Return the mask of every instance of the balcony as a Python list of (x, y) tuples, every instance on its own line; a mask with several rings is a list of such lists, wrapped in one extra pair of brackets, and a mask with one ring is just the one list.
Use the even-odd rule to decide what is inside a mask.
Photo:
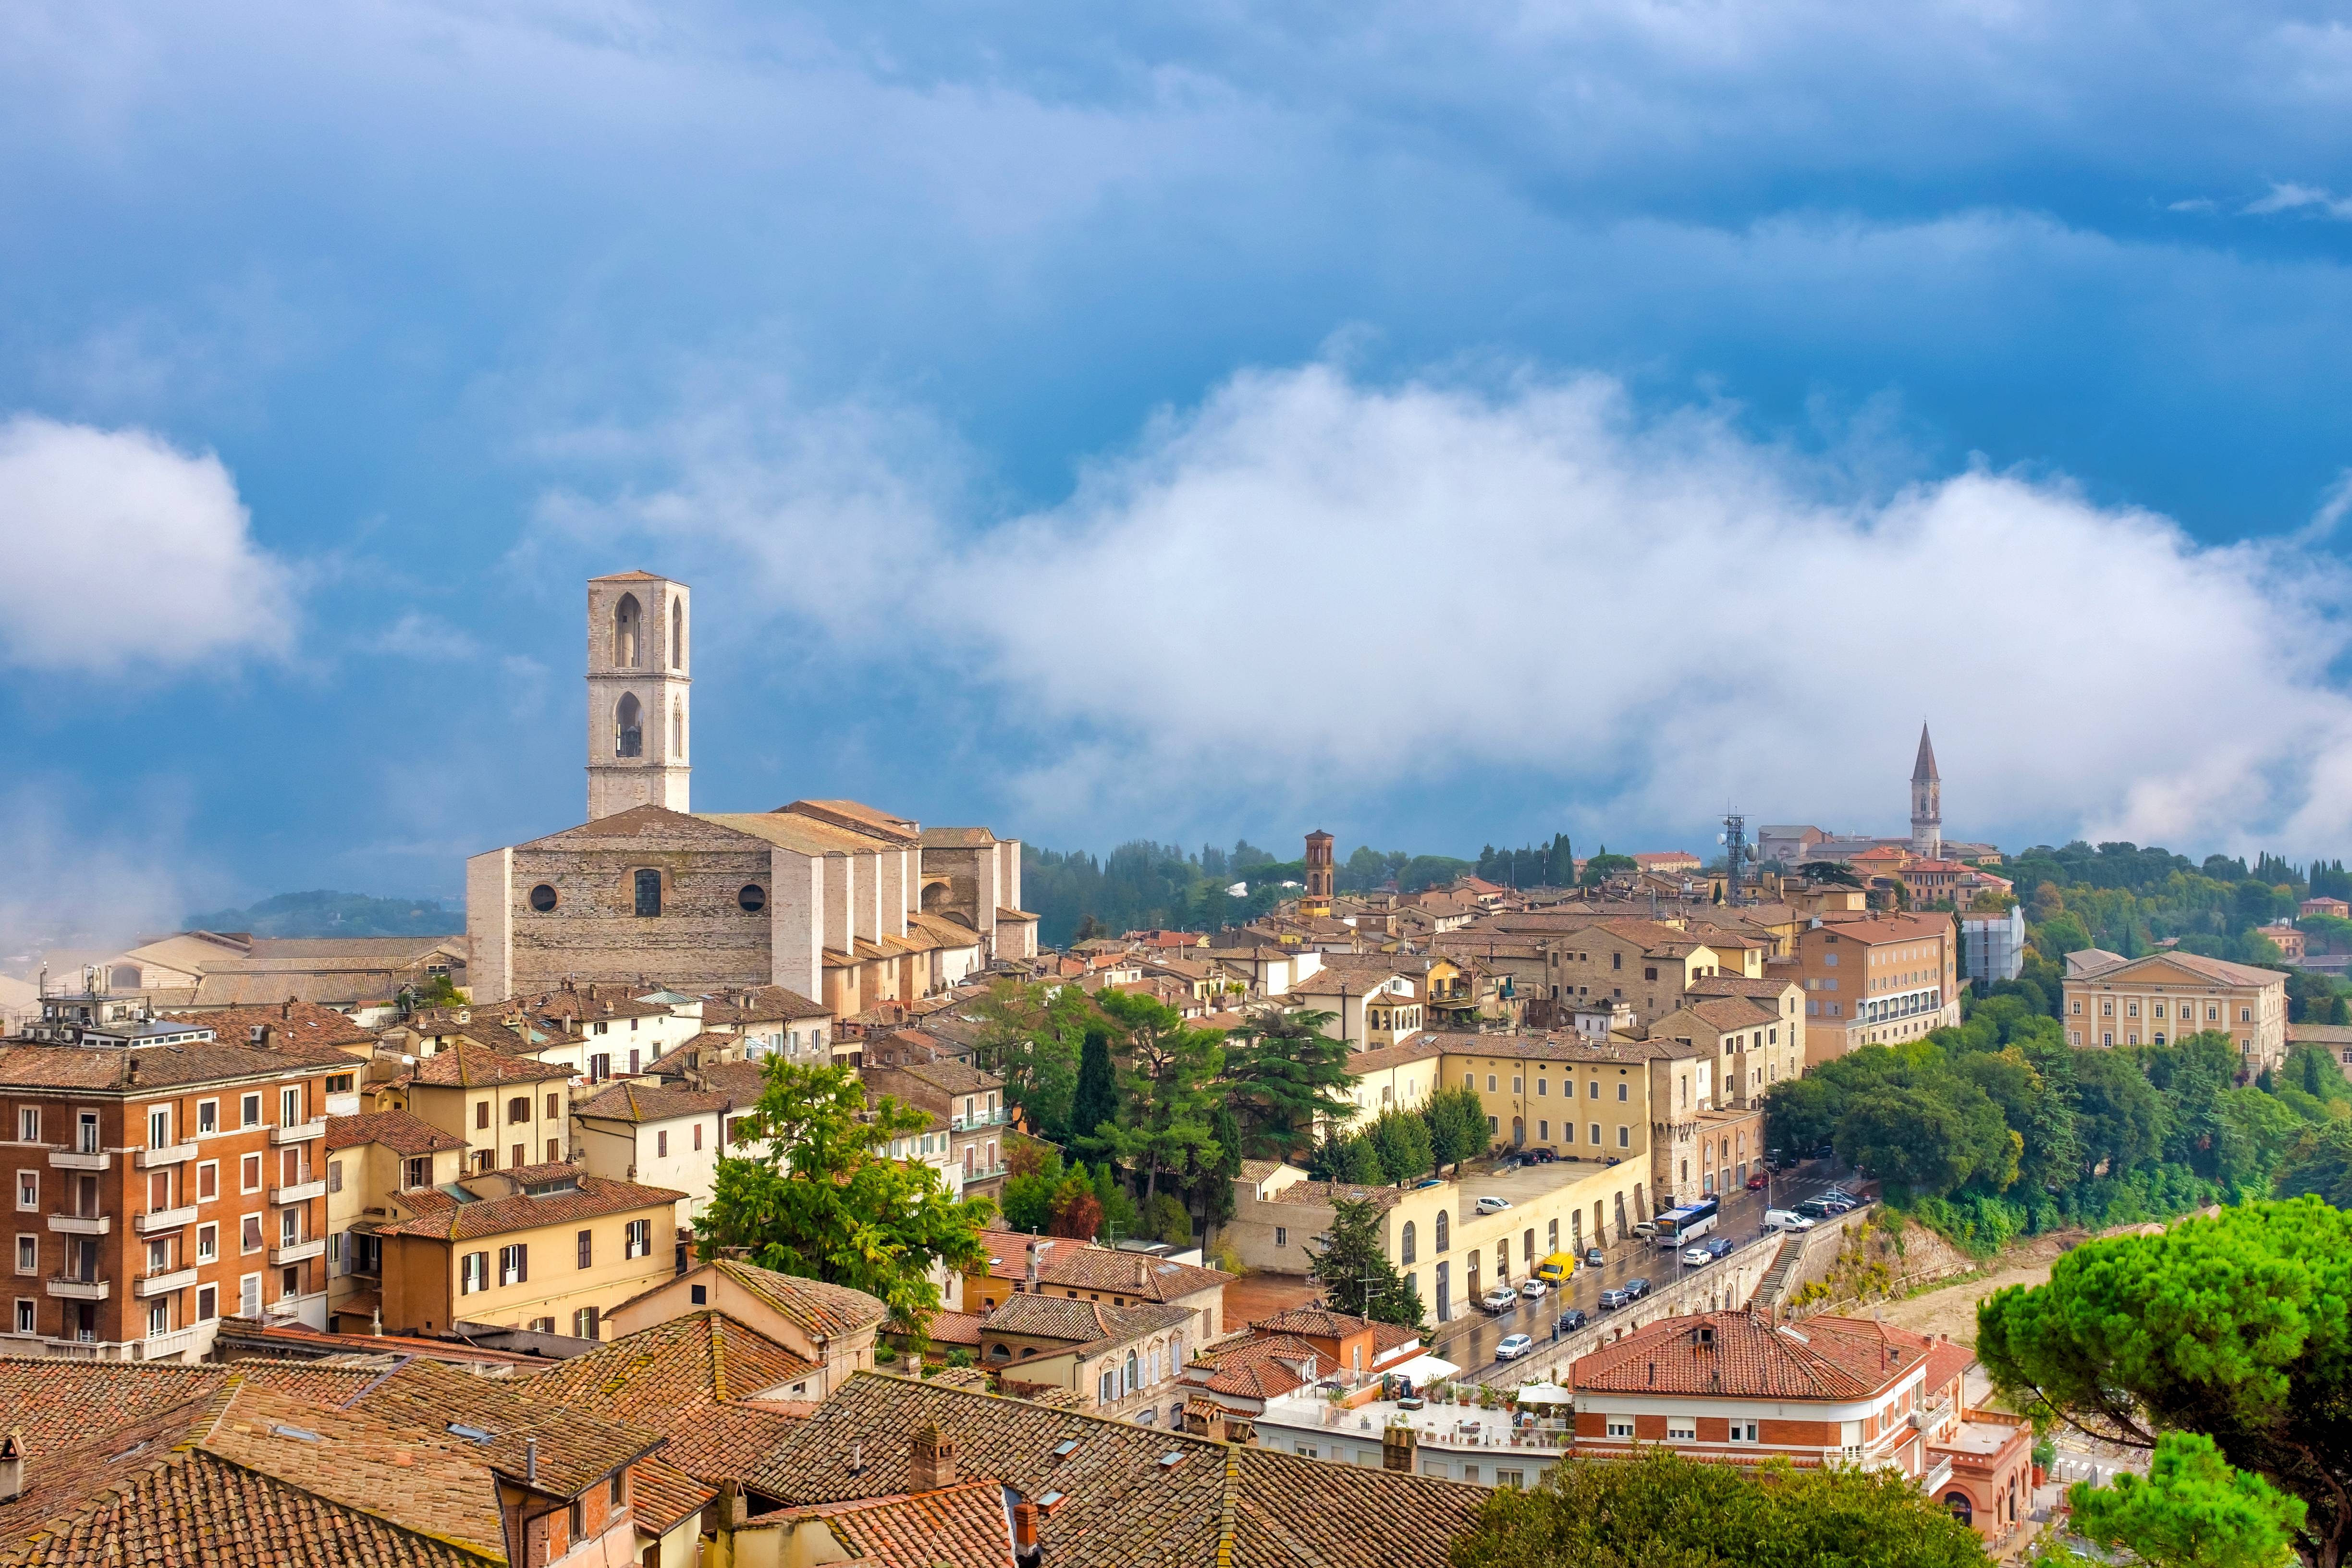
[(323, 1177), (319, 1177), (290, 1184), (273, 1186), (270, 1190), (271, 1203), (281, 1205), (301, 1204), (324, 1195), (326, 1190)]
[(271, 1142), (274, 1146), (299, 1142), (321, 1137), (326, 1130), (326, 1121), (323, 1117), (313, 1121), (298, 1124), (273, 1127), (271, 1131)]
[(325, 1237), (319, 1237), (271, 1247), (269, 1256), (273, 1266), (290, 1264), (323, 1256)]
[(950, 1118), (950, 1131), (955, 1132), (1003, 1125), (1006, 1112), (1001, 1107), (997, 1110), (976, 1112), (970, 1116), (955, 1116)]
[(104, 1236), (110, 1232), (111, 1215), (84, 1215), (55, 1212), (47, 1216), (47, 1228), (54, 1233), (90, 1236)]
[(198, 1270), (194, 1265), (188, 1265), (166, 1270), (141, 1273), (134, 1281), (134, 1291), (139, 1298), (149, 1298), (174, 1293), (197, 1283)]
[(109, 1151), (50, 1148), (47, 1156), (47, 1164), (56, 1169), (95, 1172), (110, 1169), (111, 1155)]
[(192, 1204), (177, 1207), (150, 1211), (132, 1216), (132, 1229), (142, 1236), (149, 1236), (180, 1228), (197, 1219), (197, 1206)]
[(1952, 1465), (1948, 1457), (1937, 1456), (1920, 1479), (1921, 1490), (1931, 1499), (1937, 1498), (1941, 1489), (1951, 1481)]
[(196, 1159), (199, 1146), (192, 1141), (183, 1143), (142, 1149), (136, 1152), (136, 1167), (143, 1170), (175, 1165)]
[(110, 1281), (106, 1279), (85, 1279), (58, 1275), (51, 1277), (45, 1281), (47, 1294), (51, 1298), (74, 1300), (100, 1301), (108, 1299), (110, 1289)]

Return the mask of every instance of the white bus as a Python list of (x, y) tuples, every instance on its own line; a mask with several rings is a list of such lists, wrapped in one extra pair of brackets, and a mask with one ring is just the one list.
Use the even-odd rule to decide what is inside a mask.
[(1719, 1201), (1710, 1196), (1661, 1214), (1655, 1219), (1657, 1229), (1653, 1240), (1659, 1248), (1678, 1248), (1716, 1229), (1719, 1220)]

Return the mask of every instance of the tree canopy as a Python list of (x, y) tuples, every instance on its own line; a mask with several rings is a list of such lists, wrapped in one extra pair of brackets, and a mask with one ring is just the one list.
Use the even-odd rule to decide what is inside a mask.
[(1657, 1446), (1627, 1459), (1564, 1459), (1532, 1489), (1497, 1489), (1485, 1500), (1475, 1524), (1449, 1548), (1450, 1568), (1990, 1568), (1979, 1537), (1896, 1471), (1742, 1466), (1698, 1461)]
[(1349, 1046), (1326, 1033), (1335, 1016), (1326, 1010), (1287, 1010), (1271, 1003), (1253, 1010), (1244, 1026), (1226, 1037), (1223, 1077), (1243, 1137), (1244, 1152), (1251, 1158), (1297, 1159), (1311, 1145), (1319, 1121), (1350, 1115), (1355, 1108), (1348, 1092), (1357, 1080), (1348, 1069)]
[(2221, 1457), (2216, 1444), (2200, 1433), (2166, 1433), (2156, 1442), (2148, 1478), (2121, 1471), (2108, 1487), (2081, 1481), (2068, 1489), (2074, 1531), (2103, 1547), (2126, 1550), (2156, 1568), (2278, 1568), (2294, 1557), (2294, 1543), (2308, 1511), (2302, 1500), (2283, 1494), (2260, 1477), (2234, 1469)]
[(2341, 1564), (2352, 1524), (2352, 1217), (2310, 1196), (2288, 1201), (2251, 1203), (2177, 1224), (2162, 1235), (2108, 1238), (2087, 1243), (2058, 1259), (2048, 1285), (2001, 1289), (1979, 1306), (1979, 1358), (2011, 1405), (2040, 1419), (2058, 1419), (2107, 1439), (2148, 1448), (2166, 1432), (2204, 1433), (2231, 1468), (2257, 1476), (2306, 1505), (2297, 1547), (2319, 1568)]
[(929, 1114), (885, 1097), (869, 1112), (863, 1086), (847, 1067), (806, 1066), (771, 1057), (761, 1098), (738, 1125), (736, 1150), (719, 1160), (712, 1197), (698, 1224), (698, 1257), (739, 1254), (759, 1267), (857, 1289), (884, 1300), (897, 1324), (919, 1331), (940, 1307), (940, 1291), (930, 1277), (935, 1265), (975, 1268), (985, 1260), (978, 1235), (996, 1211), (986, 1198), (956, 1199), (928, 1163), (887, 1156), (892, 1141), (918, 1134), (929, 1125)]
[(1384, 1212), (1379, 1202), (1334, 1195), (1332, 1226), (1309, 1245), (1308, 1274), (1323, 1288), (1325, 1302), (1335, 1310), (1405, 1326), (1419, 1326), (1424, 1309), (1412, 1284), (1391, 1264), (1381, 1240)]

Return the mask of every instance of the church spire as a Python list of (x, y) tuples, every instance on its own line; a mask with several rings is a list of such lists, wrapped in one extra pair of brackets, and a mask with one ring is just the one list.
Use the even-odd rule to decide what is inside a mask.
[(1912, 779), (1914, 783), (1939, 782), (1939, 776), (1927, 723), (1923, 721), (1922, 731)]

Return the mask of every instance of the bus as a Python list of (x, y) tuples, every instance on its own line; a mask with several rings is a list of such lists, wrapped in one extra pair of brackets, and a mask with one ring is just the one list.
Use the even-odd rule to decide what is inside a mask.
[(1660, 1248), (1678, 1248), (1714, 1230), (1719, 1220), (1719, 1202), (1716, 1197), (1708, 1196), (1658, 1215), (1655, 1221), (1657, 1228), (1653, 1243)]

